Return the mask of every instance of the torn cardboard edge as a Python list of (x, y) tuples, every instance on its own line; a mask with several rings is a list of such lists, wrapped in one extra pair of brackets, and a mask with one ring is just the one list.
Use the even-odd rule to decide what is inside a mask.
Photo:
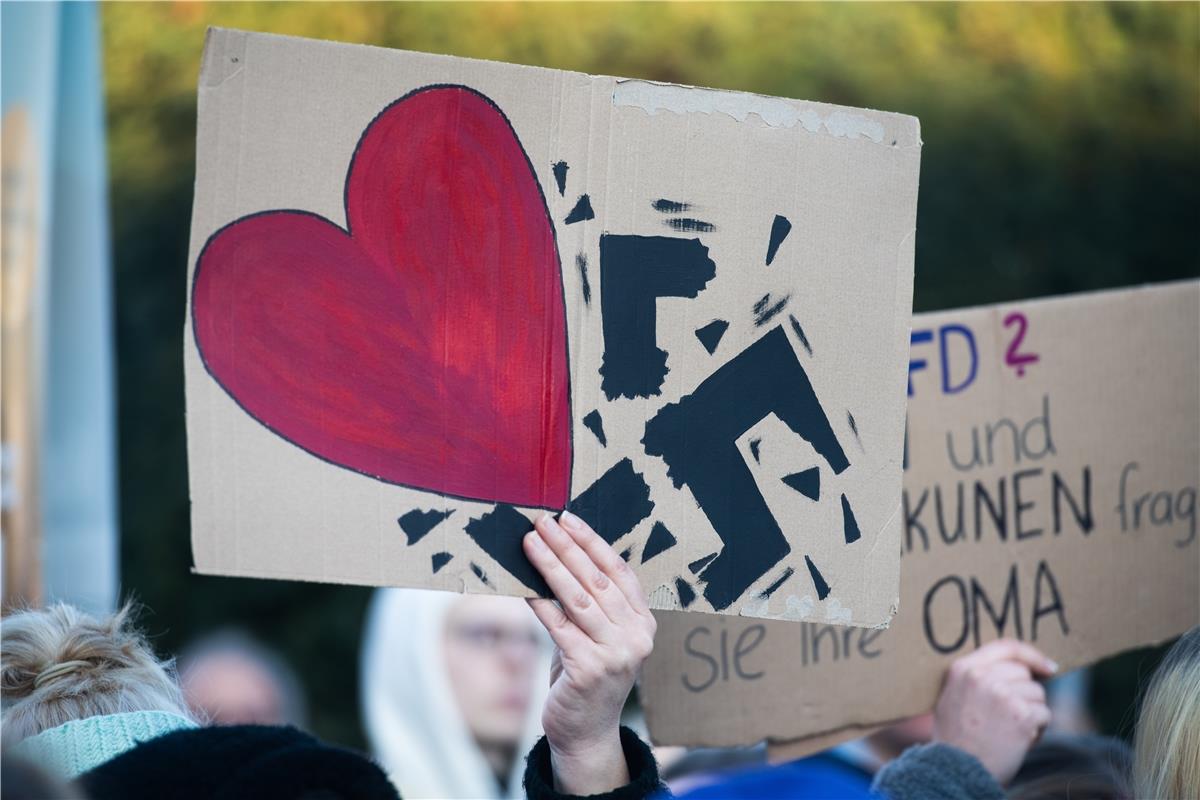
[[(915, 117), (862, 108), (863, 113), (853, 113), (843, 108), (815, 102), (794, 100), (754, 93), (697, 87), (638, 79), (616, 78), (613, 93), (613, 105), (638, 107), (650, 115), (662, 112), (677, 114), (701, 113), (705, 114), (722, 113), (740, 122), (746, 122), (753, 116), (758, 117), (762, 124), (774, 128), (792, 128), (798, 126), (810, 133), (821, 133), (849, 139), (862, 139), (891, 147), (921, 146), (919, 121)], [(889, 142), (887, 129), (874, 115), (882, 115), (908, 123)]]

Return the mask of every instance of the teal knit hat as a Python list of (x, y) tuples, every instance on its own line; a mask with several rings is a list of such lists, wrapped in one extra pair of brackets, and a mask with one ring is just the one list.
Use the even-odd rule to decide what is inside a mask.
[(198, 727), (194, 722), (178, 714), (161, 711), (139, 711), (95, 716), (65, 723), (23, 740), (13, 747), (11, 751), (66, 780), (71, 780), (143, 742), (177, 730)]

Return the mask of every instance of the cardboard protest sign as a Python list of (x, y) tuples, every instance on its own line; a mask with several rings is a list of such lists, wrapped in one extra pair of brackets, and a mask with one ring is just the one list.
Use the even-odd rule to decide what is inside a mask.
[(523, 556), (520, 541), (539, 510), (569, 507), (593, 525), (635, 568), (657, 607), (772, 616), (798, 603), (823, 618), (861, 626), (885, 623), (898, 600), (900, 468), (920, 140), (915, 118), (789, 100), (227, 30), (210, 31), (202, 65), (185, 352), (194, 559), (198, 572), (530, 595), (547, 589)]
[[(796, 624), (661, 613), (655, 650), (643, 672), (642, 694), (652, 737), (659, 743), (718, 746), (794, 739), (837, 731), (825, 746), (877, 724), (925, 712), (933, 706), (949, 661), (1001, 635), (1030, 641), (1068, 669), (1135, 646), (1163, 641), (1200, 623), (1200, 543), (1197, 538), (1196, 494), (1200, 485), (1200, 281), (914, 316), (902, 526), (902, 605), (887, 631), (834, 628), (812, 619)], [(803, 740), (787, 751), (794, 755), (810, 748)]]

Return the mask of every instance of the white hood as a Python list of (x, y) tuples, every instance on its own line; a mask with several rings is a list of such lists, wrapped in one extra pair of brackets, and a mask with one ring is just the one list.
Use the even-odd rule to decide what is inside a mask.
[(526, 753), (541, 734), (540, 717), (548, 687), (549, 657), (540, 658), (524, 738), (518, 748), (506, 794), (502, 794), (490, 766), (473, 739), (454, 698), (448, 679), (442, 647), (445, 616), (460, 595), (452, 592), (400, 589), (380, 589), (374, 594), (367, 617), (361, 661), (360, 699), (368, 740), (373, 755), (399, 789), (404, 800), (425, 800), (431, 798), (457, 798), (467, 800), (524, 796), (521, 784)]

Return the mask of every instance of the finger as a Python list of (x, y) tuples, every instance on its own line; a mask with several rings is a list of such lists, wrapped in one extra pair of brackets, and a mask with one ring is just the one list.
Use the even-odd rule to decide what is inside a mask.
[(976, 665), (985, 665), (1004, 660), (1016, 661), (1024, 664), (1034, 673), (1044, 677), (1055, 674), (1058, 670), (1058, 665), (1031, 645), (1017, 640), (1009, 639), (1001, 639), (985, 645), (964, 659)]
[(1034, 681), (1026, 681), (1015, 685), (1011, 689), (1014, 696), (1021, 698), (1023, 701), (1034, 704), (1045, 705), (1047, 698), (1046, 691), (1043, 685)]
[(563, 511), (560, 517), (561, 525), (599, 568), (614, 582), (624, 595), (633, 611), (639, 614), (649, 616), (648, 600), (640, 583), (633, 571), (610, 544), (601, 537), (582, 519), (568, 511)]
[(583, 588), (590, 593), (610, 621), (618, 625), (624, 625), (635, 616), (623, 593), (580, 546), (568, 532), (547, 514), (543, 514), (535, 523), (538, 532)]
[(550, 636), (559, 650), (566, 652), (577, 652), (579, 647), (584, 646), (589, 641), (585, 634), (567, 617), (554, 601), (547, 598), (527, 598), (527, 602), (533, 612)]
[(1011, 689), (1012, 685), (1028, 684), (1033, 682), (1032, 672), (1029, 667), (1018, 661), (1004, 660), (980, 667), (987, 680), (1002, 684)]
[(593, 641), (602, 641), (609, 637), (614, 625), (597, 604), (591, 593), (584, 589), (544, 539), (539, 529), (525, 535), (523, 545), (526, 556), (546, 581), (565, 614), (584, 633)]
[(1030, 704), (1027, 711), (1029, 723), (1035, 727), (1036, 735), (1040, 735), (1041, 731), (1049, 725), (1052, 716), (1049, 707), (1043, 703), (1039, 704)]

